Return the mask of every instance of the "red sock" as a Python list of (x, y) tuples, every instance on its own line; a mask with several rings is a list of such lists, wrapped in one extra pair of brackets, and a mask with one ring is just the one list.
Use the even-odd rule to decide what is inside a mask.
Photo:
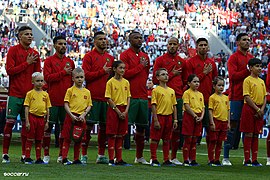
[(158, 142), (154, 141), (153, 143), (152, 141), (154, 140), (151, 140), (150, 146), (151, 158), (153, 160), (157, 160), (157, 156), (156, 153), (158, 146)]
[(81, 142), (74, 142), (74, 161), (79, 159), (80, 150), (81, 144)]
[(112, 136), (108, 138), (108, 148), (109, 160), (113, 160), (114, 158), (115, 144), (116, 139), (115, 136)]
[(189, 155), (190, 149), (192, 138), (190, 137), (184, 137), (183, 152), (183, 157), (184, 161), (188, 161), (189, 159)]
[(136, 133), (135, 137), (136, 143), (136, 157), (139, 158), (143, 157), (144, 142), (144, 135), (141, 135)]
[(62, 151), (63, 147), (64, 137), (63, 139), (60, 132), (59, 139), (59, 156), (62, 156)]
[(249, 137), (245, 136), (244, 139), (244, 157), (245, 161), (251, 160), (250, 159), (250, 151), (252, 143), (252, 137)]
[(270, 133), (268, 133), (266, 144), (267, 148), (267, 157), (270, 157)]
[(35, 143), (36, 156), (36, 160), (39, 160), (37, 159), (41, 158), (41, 151), (42, 145), (41, 144), (41, 140), (36, 140)]
[(256, 160), (257, 160), (258, 150), (258, 144), (259, 144), (258, 140), (258, 136), (256, 136), (252, 138), (252, 144), (251, 148), (252, 154), (252, 162)]
[(91, 130), (93, 130), (89, 128), (89, 130), (87, 127), (85, 137), (83, 138), (81, 148), (82, 146), (82, 153), (83, 157), (85, 155), (87, 155), (87, 151), (91, 137)]
[(164, 162), (168, 160), (169, 160), (169, 154), (170, 146), (170, 142), (166, 140), (164, 140), (163, 143), (163, 156)]
[(68, 153), (71, 141), (70, 139), (64, 139), (62, 149), (62, 154), (61, 154), (63, 159), (67, 158)]
[(103, 155), (105, 154), (106, 142), (106, 126), (105, 124), (101, 124), (99, 125), (98, 138), (98, 153), (99, 155)]
[(9, 150), (10, 143), (12, 136), (12, 129), (14, 125), (15, 121), (15, 119), (7, 119), (6, 122), (4, 130), (3, 148), (3, 154), (8, 154), (8, 150)]
[(27, 138), (25, 135), (21, 134), (21, 139), (22, 151), (22, 155), (25, 155), (26, 142)]
[(30, 158), (31, 150), (33, 142), (32, 140), (28, 140), (27, 138), (26, 143), (25, 148), (26, 146), (25, 151), (25, 156), (26, 158)]
[(222, 146), (223, 141), (219, 140), (218, 140), (216, 144), (215, 153), (215, 161), (219, 160), (220, 158), (220, 157)]
[(123, 141), (123, 137), (116, 137), (115, 142), (115, 153), (116, 159), (118, 162), (122, 160), (122, 149)]
[(214, 160), (214, 154), (215, 150), (214, 150), (216, 145), (216, 141), (208, 141), (208, 158), (209, 162)]
[(189, 158), (192, 162), (192, 160), (196, 160), (196, 149), (197, 137), (193, 137), (191, 142), (190, 151), (190, 156)]
[(49, 156), (49, 152), (51, 137), (51, 129), (50, 128), (44, 132), (43, 143), (42, 145), (44, 149), (44, 156)]
[(174, 131), (172, 132), (171, 143), (171, 159), (175, 159), (176, 157), (177, 151), (179, 147), (180, 139), (180, 135), (179, 137), (180, 132), (178, 131)]

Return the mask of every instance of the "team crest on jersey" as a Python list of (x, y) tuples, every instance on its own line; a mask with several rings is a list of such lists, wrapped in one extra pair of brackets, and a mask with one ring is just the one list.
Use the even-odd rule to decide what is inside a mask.
[(71, 95), (74, 97), (76, 97), (76, 94)]
[(66, 67), (70, 67), (70, 62), (66, 62)]
[(168, 61), (167, 60), (166, 65), (169, 65), (171, 63)]
[(107, 60), (105, 61), (110, 62), (110, 59), (108, 58), (105, 59)]
[(43, 101), (46, 101), (46, 99), (47, 98), (43, 97)]
[(200, 101), (202, 101), (202, 98), (200, 98)]
[(125, 90), (127, 90), (127, 87), (125, 87)]
[(12, 111), (13, 110), (9, 108), (8, 111), (9, 116), (10, 115)]
[(57, 62), (56, 65), (56, 66), (60, 66)]
[(87, 99), (87, 96), (85, 94), (84, 99)]
[(181, 65), (181, 61), (178, 61), (178, 65)]
[(201, 67), (200, 63), (199, 65), (198, 63), (197, 67)]

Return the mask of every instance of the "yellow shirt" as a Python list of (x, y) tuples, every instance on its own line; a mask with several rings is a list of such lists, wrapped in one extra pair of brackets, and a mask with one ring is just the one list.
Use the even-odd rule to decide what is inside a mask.
[[(267, 95), (266, 89), (264, 81), (260, 78), (255, 78), (251, 76), (249, 76), (244, 80), (243, 87), (243, 96), (248, 95), (256, 105), (263, 105), (265, 96)], [(245, 101), (244, 103), (246, 103)]]
[(51, 107), (51, 104), (48, 93), (44, 91), (37, 91), (33, 89), (31, 91), (27, 92), (26, 97), (24, 102), (24, 106), (29, 106), (29, 112), (34, 115), (39, 116), (45, 116), (47, 113), (47, 109)]
[(69, 107), (71, 112), (74, 113), (81, 115), (86, 109), (87, 107), (92, 106), (92, 104), (91, 95), (89, 90), (85, 88), (80, 89), (75, 86), (73, 86), (67, 90), (64, 100), (64, 102), (68, 102), (69, 103)]
[[(182, 98), (183, 98), (183, 104), (189, 104), (190, 107), (194, 113), (202, 113), (203, 108), (205, 107), (204, 102), (203, 94), (201, 92), (197, 91), (196, 92), (192, 90), (189, 87), (189, 89), (185, 91)], [(183, 110), (186, 111), (185, 107), (183, 105)]]
[(127, 101), (128, 97), (131, 97), (130, 89), (130, 85), (128, 81), (124, 78), (123, 78), (119, 81), (117, 80), (113, 77), (107, 82), (106, 87), (105, 93), (105, 97), (108, 98), (112, 99), (113, 102), (117, 105), (127, 105)]
[(213, 117), (219, 120), (224, 121), (228, 121), (228, 112), (230, 108), (228, 96), (222, 94), (221, 96), (220, 96), (215, 93), (211, 95), (209, 99), (209, 109), (212, 109), (213, 111)]
[(175, 95), (175, 91), (171, 88), (167, 87), (166, 90), (164, 87), (158, 86), (152, 91), (152, 97), (151, 104), (156, 104), (157, 108), (156, 107), (157, 113), (157, 114), (164, 115), (169, 115), (173, 113), (173, 106), (177, 104)]

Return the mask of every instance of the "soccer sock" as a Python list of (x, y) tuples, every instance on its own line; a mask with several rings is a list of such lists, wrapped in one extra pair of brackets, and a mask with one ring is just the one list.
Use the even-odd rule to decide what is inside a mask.
[(25, 148), (26, 146), (25, 151), (25, 158), (30, 158), (31, 150), (33, 142), (33, 140), (31, 140), (27, 139), (26, 142)]
[(267, 157), (270, 157), (270, 133), (268, 133), (267, 140), (266, 139), (267, 153)]
[(189, 155), (190, 158), (188, 159), (192, 160), (196, 160), (196, 148), (197, 138), (195, 137), (193, 137), (191, 142), (190, 149), (190, 157)]
[(74, 161), (79, 159), (80, 150), (81, 144), (81, 142), (74, 142)]
[(116, 139), (115, 136), (110, 136), (108, 139), (108, 148), (109, 160), (113, 160), (114, 158), (115, 143)]
[(8, 150), (9, 150), (10, 143), (12, 136), (12, 129), (14, 125), (15, 121), (14, 119), (8, 119), (7, 118), (6, 123), (4, 130), (3, 148), (3, 154), (8, 154)]
[(51, 130), (49, 127), (44, 133), (43, 141), (43, 145), (42, 145), (44, 149), (44, 156), (49, 156), (49, 152), (51, 137)]
[(150, 147), (151, 159), (153, 160), (157, 160), (157, 156), (156, 153), (158, 146), (158, 142), (156, 141), (151, 140)]
[(122, 152), (123, 138), (122, 136), (118, 136), (117, 138), (116, 136), (115, 143), (115, 153), (116, 159), (119, 163), (120, 160), (122, 160)]
[(184, 161), (188, 161), (189, 159), (189, 155), (191, 143), (192, 138), (190, 137), (184, 137), (183, 152), (183, 157)]
[(81, 147), (82, 145), (82, 153), (83, 157), (85, 155), (87, 155), (87, 151), (91, 137), (91, 129), (88, 129), (87, 127), (86, 131), (85, 138), (83, 138), (82, 143)]
[(222, 147), (222, 142), (223, 141), (219, 140), (216, 142), (215, 155), (215, 161), (219, 160), (220, 158), (221, 151)]
[(106, 124), (101, 124), (99, 125), (98, 138), (98, 153), (99, 155), (103, 155), (105, 154), (106, 142)]
[(170, 146), (170, 142), (167, 140), (163, 140), (163, 156), (164, 162), (168, 160), (169, 160), (169, 154)]
[(27, 138), (25, 135), (21, 134), (21, 139), (22, 151), (22, 155), (25, 155), (26, 142)]
[(245, 136), (244, 141), (244, 154), (245, 162), (249, 160), (250, 160), (250, 151), (252, 143), (252, 139), (254, 138)]
[(258, 136), (256, 135), (257, 136), (253, 136), (252, 141), (251, 152), (252, 150), (252, 162), (256, 160), (257, 160), (258, 150), (258, 144), (259, 144), (258, 140)]
[(67, 157), (68, 153), (71, 141), (70, 139), (64, 139), (62, 149), (62, 153), (61, 151), (62, 155), (61, 153), (62, 159), (68, 158)]
[(176, 158), (177, 151), (179, 147), (180, 138), (178, 137), (180, 137), (179, 134), (181, 132), (177, 131), (173, 131), (172, 133), (171, 142), (171, 158), (172, 160)]
[(63, 139), (60, 131), (59, 138), (59, 156), (62, 156), (62, 152), (63, 148), (64, 138)]
[(213, 161), (214, 160), (214, 156), (215, 148), (217, 141), (213, 140), (214, 141), (208, 141), (208, 158), (209, 162)]
[(143, 157), (144, 142), (144, 135), (143, 135), (136, 133), (135, 137), (136, 139), (135, 138), (136, 142), (136, 157), (139, 158)]
[(35, 145), (36, 155), (36, 159), (37, 161), (40, 157), (41, 159), (41, 151), (42, 145), (41, 144), (41, 140), (35, 140)]

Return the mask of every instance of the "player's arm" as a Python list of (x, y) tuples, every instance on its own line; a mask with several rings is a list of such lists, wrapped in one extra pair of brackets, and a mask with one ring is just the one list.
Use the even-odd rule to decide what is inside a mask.
[(58, 72), (54, 72), (53, 74), (52, 66), (53, 66), (51, 61), (49, 60), (45, 60), (43, 74), (44, 72), (44, 78), (46, 82), (51, 82), (60, 81), (62, 80), (64, 76), (69, 75), (70, 75), (72, 71), (72, 67), (70, 66), (65, 66), (63, 70)]
[(185, 107), (187, 113), (189, 114), (196, 120), (198, 117), (195, 112), (191, 109), (189, 104), (188, 103), (184, 103), (184, 107)]
[(237, 68), (237, 64), (236, 64), (238, 60), (236, 56), (235, 55), (231, 55), (229, 59), (227, 64), (228, 68), (229, 77), (230, 81), (241, 81), (247, 77), (250, 73), (248, 69), (246, 68), (245, 68), (242, 70), (238, 70)]
[(25, 118), (26, 126), (26, 130), (29, 131), (30, 129), (29, 115), (29, 106), (25, 105)]
[(177, 112), (177, 110), (176, 105), (173, 105), (173, 115), (174, 119), (173, 124), (173, 129), (177, 129), (178, 125)]
[(152, 104), (152, 111), (154, 124), (154, 128), (158, 130), (158, 129), (162, 128), (160, 126), (160, 124), (157, 117), (157, 110), (156, 109), (157, 105), (153, 103)]
[(213, 132), (215, 129), (215, 124), (213, 118), (213, 110), (211, 109), (209, 109), (209, 122), (210, 128)]
[(71, 117), (72, 121), (73, 122), (78, 120), (78, 118), (74, 115), (72, 113), (69, 106), (69, 102), (65, 101), (64, 103), (64, 107), (68, 115)]

